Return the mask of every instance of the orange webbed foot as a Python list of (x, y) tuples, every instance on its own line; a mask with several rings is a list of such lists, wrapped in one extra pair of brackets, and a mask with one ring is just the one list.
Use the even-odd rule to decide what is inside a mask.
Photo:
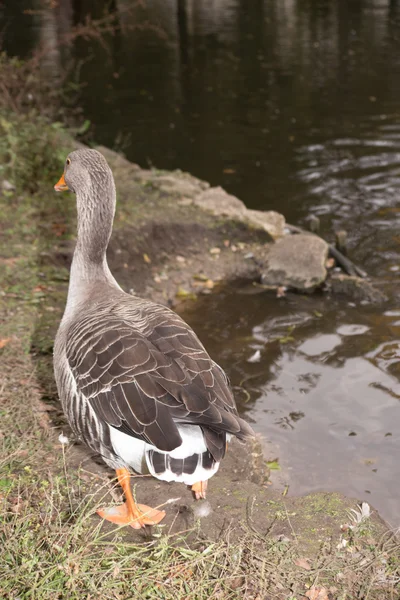
[(201, 482), (197, 482), (191, 486), (191, 489), (194, 493), (196, 500), (203, 499), (207, 498), (206, 497), (206, 493), (207, 489), (208, 481), (199, 481)]
[(133, 512), (129, 510), (127, 505), (125, 502), (124, 504), (103, 509), (98, 509), (97, 514), (102, 518), (118, 525), (129, 525), (135, 529), (139, 529), (148, 525), (155, 525), (161, 522), (166, 513), (141, 504), (135, 506), (136, 510)]
[(148, 525), (155, 525), (161, 522), (166, 513), (142, 504), (136, 504), (130, 486), (130, 473), (126, 468), (116, 469), (118, 481), (124, 492), (126, 500), (124, 504), (108, 508), (98, 510), (97, 514), (101, 517), (113, 523), (120, 525), (129, 525), (135, 529), (139, 529)]

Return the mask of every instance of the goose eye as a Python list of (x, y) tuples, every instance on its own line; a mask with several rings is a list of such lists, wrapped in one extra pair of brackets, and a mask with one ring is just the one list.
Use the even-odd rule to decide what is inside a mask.
[(67, 158), (66, 160), (66, 164), (69, 165), (71, 164), (71, 162), (70, 158)]

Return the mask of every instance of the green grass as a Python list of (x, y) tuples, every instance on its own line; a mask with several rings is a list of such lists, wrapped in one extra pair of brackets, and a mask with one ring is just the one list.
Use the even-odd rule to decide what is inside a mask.
[[(274, 509), (276, 522), (293, 521), (294, 534), (290, 540), (273, 535), (272, 527), (262, 536), (254, 525), (250, 509), (248, 521), (235, 530), (229, 529), (217, 541), (204, 538), (199, 522), (191, 530), (172, 535), (162, 526), (142, 539), (132, 538), (131, 530), (113, 528), (95, 516), (96, 508), (109, 493), (110, 483), (106, 476), (91, 474), (76, 466), (71, 448), (59, 444), (56, 422), (59, 414), (51, 368), (52, 336), (60, 317), (66, 289), (68, 271), (52, 262), (54, 248), (68, 242), (73, 230), (74, 205), (52, 191), (52, 185), (61, 174), (63, 161), (72, 143), (66, 132), (32, 115), (29, 123), (7, 115), (6, 122), (10, 124), (0, 143), (1, 175), (16, 184), (16, 191), (0, 192), (0, 211), (2, 222), (0, 259), (0, 361), (0, 598), (42, 600), (69, 599), (129, 599), (198, 600), (206, 599), (301, 600), (312, 586), (330, 590), (331, 600), (387, 600), (399, 598), (400, 565), (398, 540), (389, 534), (379, 535), (364, 522), (363, 527), (343, 534), (349, 541), (348, 549), (337, 550), (337, 538), (325, 538), (307, 558), (309, 570), (295, 564), (297, 560), (304, 557), (302, 539), (319, 531), (318, 520), (327, 504), (304, 504), (304, 515), (314, 531), (296, 529), (295, 517), (289, 515), (283, 498)], [(329, 511), (336, 514), (336, 501), (333, 496)]]

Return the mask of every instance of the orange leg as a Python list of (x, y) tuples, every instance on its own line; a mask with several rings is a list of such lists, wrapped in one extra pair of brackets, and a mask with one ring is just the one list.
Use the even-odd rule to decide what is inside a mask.
[(202, 481), (194, 483), (191, 488), (195, 495), (196, 500), (202, 499), (206, 499), (206, 494), (208, 482), (206, 479), (206, 481)]
[(133, 497), (130, 485), (130, 473), (126, 468), (116, 470), (118, 481), (124, 492), (126, 500), (124, 504), (108, 508), (98, 510), (96, 514), (109, 521), (121, 525), (129, 525), (138, 530), (146, 525), (154, 525), (159, 523), (165, 516), (165, 511), (160, 511), (141, 504), (136, 504)]

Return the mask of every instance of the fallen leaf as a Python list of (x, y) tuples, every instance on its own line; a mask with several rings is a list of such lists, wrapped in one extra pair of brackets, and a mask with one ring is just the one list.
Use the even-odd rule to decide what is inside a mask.
[(181, 287), (179, 287), (176, 293), (176, 297), (180, 299), (187, 299), (196, 300), (196, 294), (190, 292)]
[(193, 279), (204, 282), (208, 280), (209, 279), (207, 275), (201, 273), (199, 274), (193, 274)]
[(335, 265), (335, 259), (333, 258), (328, 258), (325, 263), (325, 267), (328, 269), (330, 269), (334, 267)]
[(236, 170), (231, 168), (225, 168), (224, 170), (223, 168), (223, 173), (226, 174), (232, 174), (236, 173)]
[(209, 279), (205, 280), (207, 281), (194, 281), (192, 285), (195, 287), (204, 289), (211, 290), (215, 287), (215, 283), (213, 280)]
[(285, 286), (281, 286), (277, 288), (277, 292), (276, 297), (278, 298), (285, 297), (286, 292), (287, 288)]
[(311, 566), (309, 562), (306, 558), (299, 558), (294, 561), (294, 563), (295, 565), (300, 567), (306, 570), (311, 570)]
[(305, 594), (306, 597), (310, 600), (329, 600), (328, 595), (328, 591), (326, 588), (322, 587), (318, 587), (312, 586)]
[(281, 469), (281, 468), (277, 459), (274, 460), (270, 461), (267, 461), (267, 463), (266, 463), (270, 470), (275, 470), (277, 471)]
[(0, 339), (0, 349), (6, 346), (11, 340), (11, 338), (4, 338)]
[(64, 234), (66, 230), (66, 226), (63, 224), (57, 223), (53, 223), (52, 227), (54, 234), (58, 237), (60, 237)]
[(179, 298), (187, 298), (189, 295), (190, 297), (190, 292), (181, 287), (179, 287), (176, 293), (176, 296)]
[(234, 590), (239, 588), (243, 586), (245, 582), (245, 578), (242, 576), (237, 576), (232, 579), (230, 579), (230, 583), (229, 584), (230, 588)]
[(149, 254), (144, 253), (143, 255), (143, 259), (145, 263), (150, 264), (151, 262), (151, 260), (149, 256), (147, 255)]
[(114, 570), (113, 568), (113, 573), (112, 575), (114, 579), (118, 577), (119, 574), (121, 569), (120, 569), (119, 565), (115, 565)]

